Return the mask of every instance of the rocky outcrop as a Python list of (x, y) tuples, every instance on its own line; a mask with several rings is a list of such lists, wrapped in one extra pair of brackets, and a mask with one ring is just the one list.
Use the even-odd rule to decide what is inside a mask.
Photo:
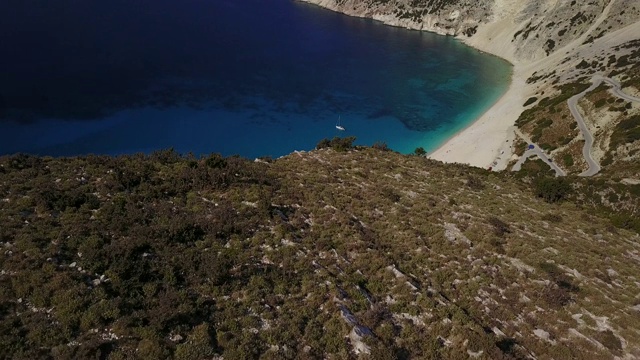
[(593, 0), (589, 1), (531, 0), (334, 0), (301, 0), (312, 3), (349, 15), (375, 19), (386, 24), (459, 37), (475, 47), (495, 54), (513, 62), (518, 61), (528, 62), (538, 60), (547, 56), (570, 44), (579, 45), (586, 43), (637, 21), (640, 15), (640, 6), (632, 0)]
[(444, 35), (472, 35), (480, 24), (491, 15), (493, 0), (479, 0), (475, 1), (465, 0), (424, 0), (420, 1), (398, 0), (301, 0), (303, 1), (316, 4), (326, 8), (353, 16), (369, 18), (381, 21), (387, 24), (411, 29), (431, 31)]

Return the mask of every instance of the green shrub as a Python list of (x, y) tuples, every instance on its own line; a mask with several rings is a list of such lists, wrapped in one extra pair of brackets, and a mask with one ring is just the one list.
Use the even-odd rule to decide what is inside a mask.
[(422, 147), (418, 147), (414, 150), (414, 154), (420, 156), (425, 156), (427, 154), (426, 150)]
[(178, 359), (198, 359), (211, 358), (214, 353), (213, 344), (214, 346), (214, 339), (207, 324), (202, 324), (193, 328), (191, 333), (187, 338), (187, 342), (180, 344), (176, 347), (175, 358)]
[(636, 115), (624, 120), (617, 124), (612, 135), (611, 140), (610, 148), (614, 149), (621, 145), (636, 142), (634, 141), (640, 140), (640, 115)]
[(539, 178), (535, 183), (535, 192), (537, 196), (542, 198), (546, 201), (550, 203), (558, 202), (563, 200), (568, 196), (572, 189), (571, 185), (567, 179), (562, 177), (552, 178), (548, 178)]
[(210, 168), (216, 169), (225, 168), (227, 165), (227, 161), (221, 155), (216, 153), (217, 154), (212, 154), (205, 160), (205, 164)]
[(596, 339), (614, 354), (621, 355), (623, 350), (621, 340), (610, 330), (605, 330), (607, 331), (599, 332), (595, 337)]
[(542, 220), (558, 223), (562, 222), (563, 219), (562, 216), (561, 216), (557, 214), (553, 214), (549, 213), (551, 214), (546, 214), (542, 216)]
[(397, 191), (390, 187), (385, 187), (381, 190), (381, 194), (386, 198), (390, 200), (395, 203), (399, 201), (400, 201), (401, 197), (397, 192)]
[(391, 151), (391, 150), (386, 143), (387, 142), (377, 141), (379, 142), (375, 142), (372, 146), (372, 148), (382, 151)]
[(331, 140), (323, 139), (316, 145), (316, 149), (331, 148), (337, 151), (346, 151), (354, 148), (353, 142), (357, 139), (353, 136), (345, 137), (346, 138), (335, 137)]
[(500, 237), (504, 237), (504, 235), (511, 232), (509, 225), (500, 219), (494, 216), (488, 219), (489, 224), (492, 225), (494, 233), (498, 236)]
[(331, 147), (331, 140), (327, 139), (329, 138), (324, 138), (317, 143), (316, 148), (317, 149), (323, 149)]
[(638, 217), (628, 214), (621, 213), (619, 214), (614, 214), (610, 217), (611, 221), (617, 228), (633, 230), (640, 233), (640, 220)]
[(572, 155), (570, 154), (565, 154), (563, 157), (563, 159), (564, 165), (569, 167), (574, 165), (574, 161)]
[(604, 99), (600, 99), (595, 102), (594, 105), (597, 108), (599, 108), (605, 105), (606, 105), (606, 99), (602, 98)]
[(482, 180), (478, 177), (470, 174), (467, 177), (466, 185), (470, 188), (474, 190), (480, 190), (484, 189), (484, 184)]

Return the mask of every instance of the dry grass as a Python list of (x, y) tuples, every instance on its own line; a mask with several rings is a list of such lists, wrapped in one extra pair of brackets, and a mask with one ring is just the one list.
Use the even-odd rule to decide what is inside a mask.
[[(608, 221), (578, 213), (572, 205), (561, 205), (553, 211), (561, 216), (561, 221), (542, 220), (549, 211), (549, 205), (524, 192), (520, 184), (509, 182), (498, 176), (477, 175), (483, 183), (483, 190), (474, 190), (465, 185), (469, 169), (442, 166), (424, 159), (408, 157), (380, 161), (378, 153), (368, 150), (337, 157), (330, 152), (314, 154), (302, 162), (314, 168), (314, 176), (349, 173), (348, 168), (354, 164), (379, 175), (358, 183), (338, 174), (332, 185), (307, 179), (304, 184), (313, 184), (314, 192), (322, 193), (325, 186), (339, 186), (339, 194), (333, 193), (329, 205), (347, 212), (366, 224), (377, 235), (373, 243), (356, 251), (353, 238), (348, 249), (337, 249), (338, 253), (349, 257), (351, 270), (378, 277), (381, 269), (392, 264), (407, 275), (407, 279), (385, 275), (386, 280), (375, 288), (388, 292), (373, 294), (380, 299), (393, 294), (394, 304), (390, 308), (391, 313), (408, 312), (421, 317), (429, 334), (436, 334), (452, 342), (446, 354), (453, 348), (477, 350), (476, 345), (462, 344), (471, 337), (467, 326), (495, 327), (527, 351), (552, 356), (602, 356), (607, 352), (593, 343), (596, 334), (582, 329), (572, 316), (585, 311), (605, 318), (613, 334), (631, 344), (638, 344), (638, 335), (630, 326), (637, 314), (629, 312), (637, 286), (635, 282), (635, 266), (627, 261), (628, 252), (637, 251), (637, 236), (611, 233)], [(381, 189), (393, 187), (401, 198), (391, 202), (386, 195), (358, 196), (361, 189)], [(471, 243), (449, 241), (444, 235), (446, 223), (454, 224)], [(609, 269), (620, 275), (616, 284), (606, 283), (591, 273), (594, 269)], [(433, 296), (441, 297), (443, 304), (427, 302), (427, 307), (420, 306), (422, 290), (430, 288)], [(386, 249), (386, 261), (372, 260), (371, 247)], [(294, 156), (278, 165), (304, 172)], [(562, 273), (550, 275), (538, 266), (545, 263), (554, 264)], [(552, 335), (547, 341), (533, 334), (539, 328)], [(574, 336), (572, 328), (582, 332), (589, 340)], [(317, 223), (312, 230), (320, 232), (328, 225)], [(418, 290), (405, 286), (409, 278)], [(500, 214), (499, 218), (488, 218), (489, 214)], [(490, 337), (493, 344), (501, 337)], [(450, 321), (449, 326), (441, 326), (443, 321)], [(378, 215), (370, 209), (376, 209), (384, 215)], [(612, 336), (606, 338), (615, 345)], [(638, 348), (634, 345), (624, 351)]]
[[(199, 193), (186, 186), (185, 195), (171, 198), (170, 212), (186, 208), (199, 216), (209, 216), (203, 224), (218, 223), (221, 230), (252, 217), (251, 229), (237, 229), (233, 235), (204, 234), (201, 240), (180, 246), (197, 254), (224, 253), (233, 265), (223, 285), (204, 282), (188, 289), (196, 296), (215, 302), (216, 347), (226, 358), (242, 357), (240, 352), (258, 348), (276, 359), (307, 351), (311, 357), (345, 358), (357, 347), (368, 346), (374, 354), (403, 354), (416, 358), (469, 358), (469, 352), (488, 358), (521, 358), (533, 354), (542, 358), (599, 358), (639, 354), (640, 336), (636, 330), (639, 285), (640, 239), (637, 234), (613, 227), (608, 219), (588, 213), (574, 203), (549, 204), (534, 195), (530, 185), (508, 173), (496, 173), (460, 165), (447, 165), (423, 158), (367, 148), (340, 152), (329, 149), (292, 154), (267, 164), (251, 164), (257, 178), (261, 173), (270, 185), (260, 185), (249, 177), (220, 189), (205, 184)], [(11, 205), (24, 190), (11, 177), (13, 172), (1, 175), (0, 184), (11, 189), (9, 202), (0, 202), (0, 210)], [(46, 219), (33, 217), (31, 228), (12, 223), (24, 239)], [(375, 334), (344, 341), (355, 328)], [(124, 326), (115, 330), (124, 340), (135, 335)], [(52, 162), (49, 167), (53, 178), (65, 173)], [(101, 197), (120, 196), (100, 188), (95, 191)], [(217, 215), (220, 207), (231, 210), (224, 219)], [(117, 346), (134, 346), (138, 343), (121, 341)], [(265, 190), (270, 189), (268, 203), (263, 202)], [(30, 301), (35, 297), (25, 291), (23, 298)], [(172, 166), (182, 170), (182, 162)], [(152, 206), (141, 201), (141, 208)]]

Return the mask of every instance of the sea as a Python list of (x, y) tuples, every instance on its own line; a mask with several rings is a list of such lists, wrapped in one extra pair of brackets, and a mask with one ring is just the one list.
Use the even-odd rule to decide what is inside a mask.
[[(312, 150), (324, 138), (353, 136), (360, 145), (384, 144), (400, 153), (411, 153), (419, 146), (430, 152), (478, 118), (508, 89), (512, 68), (508, 62), (469, 47), (452, 37), (388, 26), (372, 20), (346, 16), (306, 3), (290, 0), (2, 0), (0, 8), (0, 156), (19, 152), (49, 156), (72, 156), (88, 154), (121, 155), (172, 148), (180, 153), (238, 155), (249, 158), (282, 156), (292, 152)], [(338, 119), (345, 130), (336, 129)]]

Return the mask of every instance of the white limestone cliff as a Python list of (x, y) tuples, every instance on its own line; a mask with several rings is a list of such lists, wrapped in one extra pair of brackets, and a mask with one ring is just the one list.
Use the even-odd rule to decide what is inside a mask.
[(619, 29), (638, 21), (640, 17), (640, 3), (634, 0), (598, 0), (582, 1), (560, 0), (364, 0), (300, 0), (349, 15), (377, 20), (389, 25), (455, 36), (479, 49), (502, 57), (512, 62), (519, 61), (529, 62), (543, 58), (581, 37), (586, 41)]

